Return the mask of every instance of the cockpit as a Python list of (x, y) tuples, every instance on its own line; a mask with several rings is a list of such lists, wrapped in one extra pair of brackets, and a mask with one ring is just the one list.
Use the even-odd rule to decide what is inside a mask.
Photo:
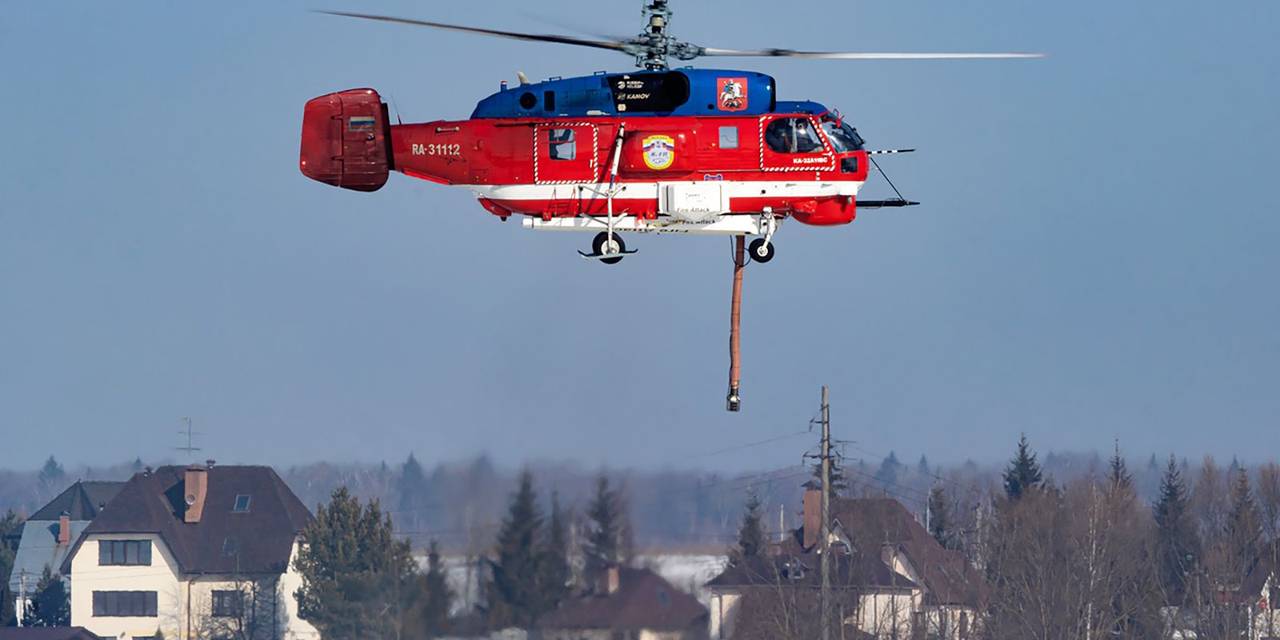
[[(809, 117), (783, 117), (771, 121), (765, 131), (765, 142), (770, 149), (777, 153), (819, 153), (824, 150), (823, 143)], [(820, 117), (819, 122), (823, 133), (832, 146), (832, 151), (838, 154), (863, 150), (865, 142), (853, 127), (840, 116), (838, 112), (827, 112)]]
[(821, 127), (837, 153), (864, 150), (865, 142), (855, 129), (837, 113), (828, 112), (822, 115), (820, 121)]

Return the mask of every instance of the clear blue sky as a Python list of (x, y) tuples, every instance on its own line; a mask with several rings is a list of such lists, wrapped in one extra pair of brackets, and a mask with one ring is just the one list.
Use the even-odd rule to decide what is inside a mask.
[[(376, 195), (345, 192), (307, 180), (296, 169), (301, 110), (306, 99), (332, 90), (371, 85), (393, 99), (406, 122), (460, 117), (519, 69), (534, 78), (630, 68), (628, 58), (606, 52), (487, 39), (314, 15), (307, 8), (366, 10), (502, 28), (633, 33), (640, 28), (639, 0), (540, 2), (541, 20), (526, 2), (67, 3), (23, 0), (7, 3), (0, 24), (4, 133), (0, 208), (0, 466), (33, 468), (50, 453), (71, 464), (173, 456), (180, 416), (194, 416), (207, 454), (222, 460), (284, 464), (321, 459), (400, 460), (412, 449), (426, 462), (490, 450), (500, 462), (569, 457), (590, 465), (765, 467), (797, 462), (806, 438), (694, 460), (687, 456), (804, 429), (824, 382), (832, 385), (836, 434), (872, 451), (945, 460), (1004, 458), (1022, 430), (1042, 449), (1108, 449), (1115, 436), (1130, 453), (1239, 454), (1246, 461), (1275, 455), (1280, 376), (1280, 212), (1275, 195), (1280, 95), (1280, 4), (1273, 2), (886, 2), (677, 2), (673, 28), (684, 39), (717, 46), (874, 50), (1042, 50), (1051, 57), (1033, 62), (893, 62), (713, 61), (774, 74), (783, 98), (817, 100), (844, 110), (874, 147), (919, 147), (882, 163), (919, 208), (866, 214), (842, 229), (784, 227), (773, 263), (748, 268), (744, 311), (744, 412), (725, 413), (729, 242), (719, 238), (636, 238), (639, 254), (610, 269), (577, 258), (587, 236), (533, 233), (481, 211), (469, 193), (396, 176)], [(888, 194), (877, 182), (864, 195)]]

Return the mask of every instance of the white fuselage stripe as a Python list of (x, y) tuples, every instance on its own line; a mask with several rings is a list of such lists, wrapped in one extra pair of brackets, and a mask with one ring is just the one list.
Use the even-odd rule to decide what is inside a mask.
[[(855, 196), (863, 182), (853, 181), (726, 181), (721, 183), (726, 195), (731, 198), (766, 197), (790, 197), (799, 198), (812, 197)], [(596, 197), (603, 198), (610, 186), (606, 183), (571, 183), (551, 185), (531, 184), (503, 185), (467, 185), (477, 196), (494, 200), (544, 200), (578, 198), (580, 190), (583, 197)], [(673, 184), (704, 184), (702, 181), (620, 183), (614, 199), (657, 199), (660, 187)]]

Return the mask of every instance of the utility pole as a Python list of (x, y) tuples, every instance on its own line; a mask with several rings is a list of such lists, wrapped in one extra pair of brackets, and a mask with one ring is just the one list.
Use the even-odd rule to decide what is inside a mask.
[(830, 619), (830, 493), (831, 471), (829, 395), (828, 386), (822, 385), (821, 417), (822, 433), (821, 448), (821, 500), (820, 553), (820, 613), (821, 617), (820, 624), (821, 633), (820, 640), (831, 640)]

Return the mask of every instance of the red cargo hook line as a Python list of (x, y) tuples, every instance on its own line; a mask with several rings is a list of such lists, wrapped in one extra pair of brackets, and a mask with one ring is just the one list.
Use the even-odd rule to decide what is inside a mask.
[(740, 410), (740, 397), (739, 393), (740, 373), (740, 330), (741, 300), (743, 277), (746, 260), (744, 248), (745, 244), (745, 235), (736, 235), (734, 242), (734, 266), (731, 305), (730, 324), (730, 359), (729, 386), (726, 401), (726, 409), (731, 412), (736, 412)]

